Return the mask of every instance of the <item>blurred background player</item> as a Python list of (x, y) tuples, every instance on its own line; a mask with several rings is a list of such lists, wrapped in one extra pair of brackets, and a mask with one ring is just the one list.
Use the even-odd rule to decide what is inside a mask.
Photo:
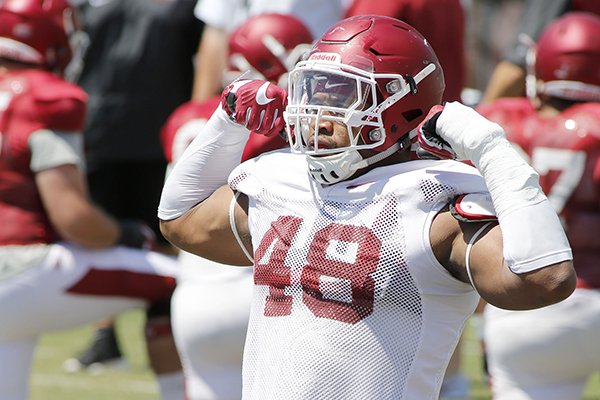
[[(227, 399), (238, 399), (242, 397), (242, 355), (248, 322), (253, 283), (252, 269), (215, 263), (181, 250), (178, 258), (181, 268), (172, 303), (173, 331), (185, 374), (187, 398), (191, 400)], [(232, 80), (241, 74), (286, 85), (287, 74), (310, 46), (312, 39), (311, 34), (301, 21), (291, 15), (277, 14), (263, 14), (250, 18), (232, 33), (229, 40), (229, 68), (225, 76)], [(184, 151), (219, 105), (220, 97), (216, 96), (203, 102), (191, 101), (179, 107), (168, 120), (162, 131), (162, 138), (166, 156), (171, 165), (178, 161)], [(251, 136), (242, 156), (243, 161), (264, 152), (288, 146), (282, 136), (276, 135), (270, 138), (256, 134)]]
[(193, 98), (198, 101), (202, 101), (214, 96), (220, 95), (223, 72), (227, 68), (228, 60), (228, 47), (229, 35), (248, 18), (261, 14), (272, 13), (292, 15), (301, 21), (311, 33), (311, 37), (318, 37), (334, 24), (342, 18), (351, 0), (281, 0), (277, 1), (265, 0), (198, 0), (195, 10), (195, 15), (206, 24), (204, 32), (198, 50), (196, 74), (194, 84)]
[(433, 3), (427, 0), (388, 0), (384, 1), (364, 0), (353, 0), (346, 13), (347, 17), (359, 15), (382, 15), (396, 18), (405, 22), (416, 28), (428, 41), (436, 53), (444, 71), (446, 86), (443, 101), (460, 101), (466, 77), (464, 31), (465, 33), (465, 13), (460, 0), (438, 0)]
[(129, 220), (118, 221), (92, 204), (88, 197), (84, 168), (82, 131), (86, 109), (86, 95), (80, 87), (61, 79), (75, 52), (69, 39), (78, 38), (76, 13), (65, 0), (7, 0), (0, 3), (0, 213), (0, 322), (0, 399), (5, 400), (25, 400), (28, 396), (28, 378), (35, 346), (40, 335), (53, 330), (67, 329), (134, 308), (149, 307), (145, 330), (151, 367), (156, 374), (163, 399), (183, 399), (181, 368), (170, 329), (169, 301), (175, 286), (177, 266), (174, 259), (157, 253), (128, 247), (146, 247), (152, 245), (153, 233), (144, 224)]
[[(119, 218), (131, 218), (143, 220), (155, 232), (160, 250), (169, 253), (174, 251), (159, 232), (156, 211), (167, 165), (160, 143), (160, 129), (173, 110), (191, 98), (194, 75), (193, 60), (204, 24), (192, 14), (196, 0), (152, 1), (142, 0), (127, 0), (99, 1), (73, 0), (81, 16), (83, 28), (89, 39), (81, 70), (77, 82), (89, 96), (84, 135), (86, 154), (87, 176), (92, 200), (106, 211)], [(100, 323), (90, 345), (75, 358), (68, 360), (64, 365), (71, 370), (112, 363), (123, 359), (111, 319)]]
[(579, 399), (590, 376), (600, 370), (600, 267), (600, 238), (597, 233), (600, 229), (600, 17), (591, 13), (573, 12), (565, 14), (547, 26), (536, 45), (529, 49), (529, 97), (500, 99), (478, 109), (484, 115), (502, 125), (511, 141), (520, 148), (523, 154), (540, 175), (540, 183), (554, 207), (560, 214), (573, 250), (578, 285), (573, 295), (563, 302), (537, 310), (517, 312), (501, 310), (489, 305), (485, 309), (485, 341), (494, 400), (548, 400)]
[(508, 50), (503, 60), (498, 63), (493, 70), (481, 101), (482, 104), (488, 103), (498, 98), (505, 97), (521, 97), (526, 95), (525, 91), (526, 65), (526, 56), (531, 45), (536, 40), (547, 25), (564, 13), (572, 11), (584, 11), (600, 15), (600, 2), (596, 0), (524, 0), (519, 31), (519, 35), (515, 36), (513, 44)]

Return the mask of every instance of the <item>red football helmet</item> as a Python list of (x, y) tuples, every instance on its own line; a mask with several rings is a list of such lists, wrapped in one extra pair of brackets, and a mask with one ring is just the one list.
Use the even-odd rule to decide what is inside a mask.
[(563, 15), (547, 26), (542, 33), (530, 57), (529, 73), (534, 75), (534, 79), (530, 77), (530, 85), (535, 84), (535, 90), (529, 90), (534, 96), (540, 94), (577, 101), (600, 101), (600, 17), (590, 13), (580, 12), (572, 12)]
[(294, 67), (304, 53), (309, 50), (312, 39), (312, 35), (302, 22), (293, 16), (282, 14), (262, 14), (251, 18), (231, 33), (229, 42), (230, 64), (233, 69), (242, 72), (249, 70), (253, 73), (251, 79), (265, 79), (277, 83), (281, 81), (281, 77), (288, 78), (284, 75)]
[(3, 58), (44, 67), (50, 70), (62, 73), (73, 57), (73, 50), (70, 43), (70, 34), (75, 31), (78, 25), (75, 18), (75, 12), (66, 0), (5, 0), (0, 2), (0, 58)]
[[(293, 151), (307, 154), (311, 175), (318, 181), (325, 184), (338, 182), (352, 175), (355, 171), (392, 154), (409, 144), (409, 135), (425, 117), (432, 106), (440, 103), (445, 86), (442, 69), (433, 50), (424, 37), (411, 26), (397, 19), (381, 16), (356, 16), (341, 21), (332, 27), (313, 47), (306, 60), (299, 63), (289, 76), (289, 97), (286, 115), (288, 126), (288, 137)], [(323, 119), (346, 124), (351, 145), (343, 148), (330, 149), (319, 147), (319, 136), (318, 129), (311, 138), (312, 126), (318, 126)], [(365, 161), (357, 150), (372, 149), (379, 153)]]

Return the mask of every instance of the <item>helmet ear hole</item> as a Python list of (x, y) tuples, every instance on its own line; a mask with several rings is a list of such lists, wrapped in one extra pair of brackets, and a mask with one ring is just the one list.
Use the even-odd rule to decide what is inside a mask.
[(423, 116), (424, 115), (422, 110), (420, 109), (414, 109), (406, 111), (405, 110), (402, 114), (402, 115), (405, 119), (407, 122), (411, 122)]

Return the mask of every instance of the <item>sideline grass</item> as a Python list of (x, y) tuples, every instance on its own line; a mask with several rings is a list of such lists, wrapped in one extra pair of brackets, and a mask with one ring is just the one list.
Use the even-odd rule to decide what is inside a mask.
[[(93, 326), (87, 326), (73, 330), (45, 335), (41, 340), (36, 352), (32, 375), (32, 388), (30, 400), (159, 400), (157, 388), (153, 375), (148, 366), (142, 332), (143, 316), (142, 311), (131, 311), (119, 317), (117, 323), (118, 336), (124, 353), (129, 363), (129, 368), (125, 370), (108, 369), (96, 376), (86, 372), (70, 373), (64, 372), (61, 367), (64, 360), (76, 354), (88, 344), (93, 331)], [(471, 393), (470, 400), (490, 400), (489, 389), (484, 379), (482, 367), (481, 350), (472, 328), (468, 327), (465, 333), (462, 350), (463, 370), (471, 380)], [(600, 374), (592, 378), (583, 398), (587, 400), (600, 400)]]
[(142, 311), (131, 311), (118, 317), (117, 324), (117, 333), (124, 354), (128, 361), (129, 367), (125, 370), (108, 369), (96, 375), (85, 372), (67, 373), (62, 368), (62, 363), (67, 359), (77, 354), (88, 345), (94, 329), (91, 325), (73, 330), (49, 334), (42, 337), (36, 352), (31, 381), (31, 395), (29, 400), (159, 400), (158, 392), (152, 371), (149, 369), (143, 336), (143, 320), (144, 316)]

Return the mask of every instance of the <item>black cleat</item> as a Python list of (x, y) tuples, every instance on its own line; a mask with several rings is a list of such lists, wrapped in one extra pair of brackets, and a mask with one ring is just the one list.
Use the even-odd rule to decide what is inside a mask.
[(91, 344), (79, 357), (66, 360), (63, 365), (64, 369), (69, 372), (75, 372), (85, 370), (94, 373), (99, 373), (106, 368), (125, 368), (127, 364), (126, 360), (122, 356), (116, 337), (115, 332), (113, 328), (103, 328), (97, 330), (94, 334), (93, 340)]

